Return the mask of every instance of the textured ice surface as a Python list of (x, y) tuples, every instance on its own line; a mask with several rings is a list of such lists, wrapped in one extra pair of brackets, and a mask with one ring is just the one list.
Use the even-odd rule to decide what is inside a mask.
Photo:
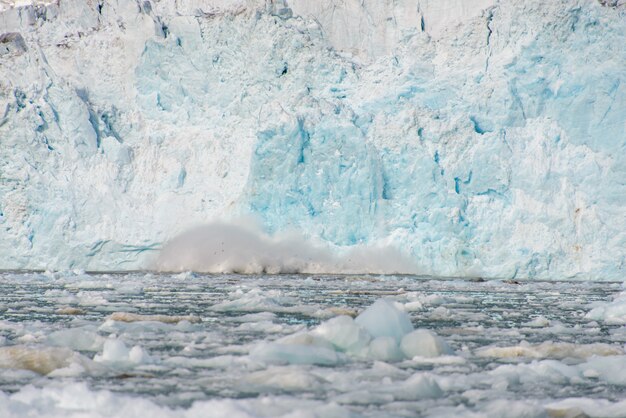
[(595, 0), (495, 2), (489, 0), (315, 1), (252, 1), (194, 0), (177, 2), (69, 0), (7, 9), (0, 16), (0, 268), (45, 268), (126, 269), (150, 267), (163, 243), (184, 231), (217, 218), (256, 216), (269, 234), (295, 231), (335, 248), (358, 245), (393, 246), (412, 259), (422, 273), (451, 276), (623, 279), (626, 260), (626, 152), (626, 21), (624, 7)]

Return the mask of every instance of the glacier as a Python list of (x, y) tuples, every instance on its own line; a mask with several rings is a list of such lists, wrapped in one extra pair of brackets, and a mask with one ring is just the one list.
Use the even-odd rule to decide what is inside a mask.
[(570, 0), (503, 2), (496, 0), (343, 0), (237, 0), (131, 1), (117, 0), (0, 1), (0, 269), (55, 269), (122, 270), (150, 268), (167, 241), (186, 231), (216, 220), (253, 216), (268, 235), (295, 231), (340, 253), (356, 246), (392, 246), (411, 259), (423, 275), (515, 278), (624, 280), (626, 258), (626, 10), (623, 1)]

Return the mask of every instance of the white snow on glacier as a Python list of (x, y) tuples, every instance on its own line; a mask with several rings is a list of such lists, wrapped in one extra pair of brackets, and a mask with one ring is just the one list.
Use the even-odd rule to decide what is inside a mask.
[(13, 7), (3, 1), (0, 24), (0, 268), (52, 268), (122, 269), (150, 267), (164, 243), (179, 233), (214, 220), (254, 215), (269, 234), (296, 231), (337, 251), (357, 245), (392, 246), (404, 253), (424, 274), (497, 277), (622, 280), (626, 261), (626, 48), (626, 12), (620, 3), (590, 0), (502, 2), (491, 0), (320, 1), (284, 0), (100, 1), (71, 0)]

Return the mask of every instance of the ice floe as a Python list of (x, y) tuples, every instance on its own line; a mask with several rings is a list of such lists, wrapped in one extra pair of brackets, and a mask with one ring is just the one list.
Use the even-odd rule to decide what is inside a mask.
[(141, 364), (153, 362), (154, 361), (150, 355), (140, 346), (136, 345), (129, 349), (123, 341), (117, 339), (109, 338), (103, 344), (102, 354), (96, 354), (94, 357), (94, 361), (111, 365)]
[(592, 309), (586, 316), (586, 318), (604, 322), (610, 324), (626, 324), (626, 292), (622, 292), (614, 298), (611, 302), (603, 304)]
[(251, 352), (252, 357), (262, 361), (295, 364), (307, 363), (314, 364), (337, 364), (347, 361), (346, 355), (361, 358), (394, 362), (415, 357), (433, 357), (453, 354), (453, 351), (443, 339), (431, 331), (422, 329), (414, 330), (410, 317), (401, 309), (402, 305), (386, 299), (378, 299), (354, 319), (344, 315), (328, 320), (311, 330), (284, 337), (270, 343), (262, 343)]
[(89, 359), (67, 348), (38, 346), (13, 345), (13, 346), (0, 347), (0, 368), (6, 368), (28, 370), (44, 375), (63, 369), (70, 368), (81, 373), (87, 370), (93, 370), (97, 368)]
[(108, 319), (121, 322), (135, 322), (148, 321), (159, 322), (167, 324), (176, 324), (185, 321), (192, 323), (197, 323), (201, 321), (201, 319), (195, 316), (189, 315), (147, 315), (125, 312), (115, 312), (109, 316)]

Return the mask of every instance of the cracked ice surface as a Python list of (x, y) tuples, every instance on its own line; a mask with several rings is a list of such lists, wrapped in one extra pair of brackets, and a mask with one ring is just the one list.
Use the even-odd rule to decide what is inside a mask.
[(72, 1), (7, 8), (0, 15), (0, 268), (53, 268), (124, 269), (149, 267), (164, 243), (186, 229), (220, 218), (253, 215), (270, 234), (293, 230), (338, 249), (358, 245), (389, 245), (403, 252), (425, 275), (623, 280), (626, 257), (625, 167), (626, 113), (626, 21), (622, 6), (606, 7), (593, 0), (492, 3), (488, 1), (315, 2), (191, 1), (182, 2)]

